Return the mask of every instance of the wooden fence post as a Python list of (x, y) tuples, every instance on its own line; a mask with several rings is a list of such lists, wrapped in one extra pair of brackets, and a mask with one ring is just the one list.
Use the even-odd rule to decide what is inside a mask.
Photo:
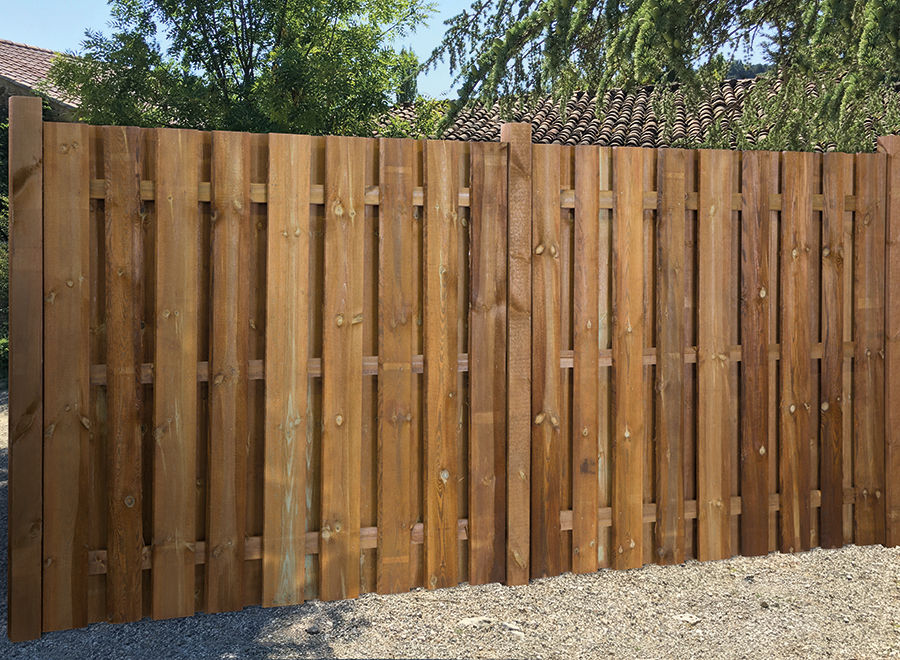
[(37, 638), (41, 635), (42, 553), (42, 429), (43, 407), (42, 380), (42, 312), (43, 172), (42, 101), (36, 97), (12, 97), (9, 101), (9, 191), (10, 214), (9, 229), (9, 311), (10, 356), (9, 363), (9, 491), (8, 547), (9, 563), (8, 605), (8, 637), (13, 641)]
[(885, 480), (886, 546), (900, 545), (900, 447), (900, 135), (878, 137), (878, 151), (887, 154), (887, 186), (885, 272), (885, 427)]
[(530, 417), (531, 395), (531, 300), (532, 278), (531, 266), (532, 234), (532, 128), (530, 123), (507, 123), (501, 125), (501, 141), (509, 144), (508, 186), (507, 267), (508, 286), (507, 403), (508, 426), (507, 483), (507, 583), (511, 585), (527, 584), (530, 576), (530, 444), (531, 424)]

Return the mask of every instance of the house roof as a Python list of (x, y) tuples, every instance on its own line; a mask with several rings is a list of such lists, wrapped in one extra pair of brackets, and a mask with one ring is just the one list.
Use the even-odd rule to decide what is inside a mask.
[[(0, 39), (0, 76), (18, 85), (34, 90), (46, 79), (53, 57), (58, 54), (54, 51)], [(63, 91), (51, 86), (44, 88), (51, 99), (67, 107), (75, 107), (77, 101), (68, 97)]]

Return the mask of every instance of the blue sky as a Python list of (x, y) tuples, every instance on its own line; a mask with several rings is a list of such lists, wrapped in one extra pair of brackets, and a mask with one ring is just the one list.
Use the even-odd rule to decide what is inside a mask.
[[(105, 0), (30, 0), (25, 2), (4, 2), (3, 15), (0, 25), (0, 38), (59, 51), (77, 49), (87, 28), (105, 28), (110, 14)], [(437, 13), (413, 35), (408, 36), (398, 41), (398, 46), (408, 46), (424, 61), (442, 37), (444, 30), (443, 21), (469, 6), (471, 0), (436, 0)], [(448, 67), (444, 65), (419, 77), (419, 91), (426, 95), (436, 97), (447, 95), (451, 90), (451, 80)]]

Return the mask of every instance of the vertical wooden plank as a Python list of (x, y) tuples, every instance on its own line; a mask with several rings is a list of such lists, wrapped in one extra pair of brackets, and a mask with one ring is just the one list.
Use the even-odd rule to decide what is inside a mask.
[(142, 226), (143, 210), (140, 195), (141, 167), (141, 134), (138, 128), (106, 127), (104, 140), (106, 269), (106, 316), (107, 352), (106, 359), (108, 412), (107, 467), (107, 612), (112, 622), (134, 621), (141, 618), (141, 555), (143, 547), (142, 525), (141, 412), (143, 405), (140, 380), (142, 307), (141, 275), (143, 264)]
[(684, 538), (683, 440), (684, 424), (684, 352), (685, 346), (684, 307), (685, 289), (684, 272), (685, 218), (685, 154), (683, 150), (662, 149), (658, 151), (657, 270), (657, 291), (656, 440), (656, 516), (654, 558), (661, 564), (683, 563), (685, 557)]
[(769, 205), (770, 158), (768, 153), (748, 151), (742, 154), (741, 188), (743, 201), (741, 215), (741, 302), (740, 306), (742, 359), (741, 368), (741, 411), (740, 490), (742, 501), (740, 521), (741, 554), (747, 556), (768, 554), (769, 545), (769, 465), (768, 446), (769, 424), (769, 312), (770, 308), (769, 249), (770, 212)]
[(600, 431), (598, 403), (599, 365), (599, 330), (601, 325), (599, 302), (599, 222), (600, 150), (593, 146), (576, 146), (575, 152), (574, 279), (574, 317), (573, 432), (572, 466), (573, 494), (572, 568), (575, 573), (593, 572), (598, 569), (598, 536), (599, 466), (598, 439)]
[(824, 549), (843, 546), (843, 420), (844, 410), (842, 373), (843, 369), (844, 247), (843, 243), (844, 205), (845, 196), (852, 191), (852, 176), (853, 158), (850, 154), (828, 153), (823, 156), (823, 183), (824, 205), (822, 217), (822, 338), (824, 348), (821, 371), (820, 398), (821, 424), (820, 483), (822, 495), (820, 513), (820, 544)]
[[(469, 373), (470, 432), (469, 437), (469, 510), (468, 515), (469, 583), (478, 584), (503, 580), (505, 572), (505, 534), (497, 534), (497, 524), (505, 525), (506, 386), (506, 346), (507, 146), (488, 143), (472, 143), (471, 150), (470, 212), (471, 216), (470, 253)], [(498, 446), (502, 446), (504, 461), (499, 465), (496, 459)]]
[(8, 545), (7, 634), (12, 642), (40, 637), (41, 629), (41, 575), (43, 454), (42, 449), (43, 394), (42, 390), (43, 284), (43, 132), (41, 99), (36, 97), (11, 97), (9, 104), (9, 322), (9, 414)]
[(87, 507), (90, 435), (89, 404), (90, 275), (89, 268), (89, 178), (88, 127), (76, 124), (47, 123), (44, 128), (44, 367), (53, 385), (44, 390), (43, 595), (43, 627), (45, 631), (81, 627), (87, 624), (86, 590), (87, 578)]
[(532, 262), (532, 395), (531, 412), (533, 419), (531, 438), (532, 453), (531, 488), (531, 574), (533, 578), (560, 574), (560, 528), (561, 412), (561, 391), (559, 359), (561, 349), (560, 246), (560, 147), (555, 145), (534, 145), (533, 150), (532, 213), (532, 235), (534, 258)]
[(809, 326), (809, 258), (812, 216), (812, 155), (786, 151), (783, 155), (782, 221), (780, 273), (781, 277), (781, 399), (779, 412), (781, 436), (779, 472), (781, 501), (781, 550), (787, 552), (810, 548), (809, 411), (811, 403), (810, 368), (811, 333)]
[(360, 471), (362, 412), (362, 378), (363, 268), (359, 267), (364, 257), (364, 209), (365, 139), (326, 137), (325, 233), (325, 296), (323, 330), (323, 424), (321, 465), (322, 485), (321, 544), (319, 558), (319, 599), (330, 600), (355, 597), (359, 594), (360, 574)]
[(728, 442), (729, 417), (735, 412), (727, 408), (730, 400), (728, 342), (728, 288), (732, 278), (730, 258), (731, 236), (732, 155), (730, 151), (704, 150), (700, 152), (699, 174), (698, 245), (699, 280), (698, 285), (698, 413), (697, 436), (697, 485), (698, 531), (697, 558), (701, 561), (730, 557), (730, 472)]
[(460, 395), (457, 384), (459, 247), (458, 234), (459, 219), (457, 166), (460, 152), (458, 143), (449, 141), (428, 141), (425, 145), (425, 292), (424, 296), (425, 334), (424, 362), (426, 395), (425, 458), (425, 566), (426, 588), (453, 587), (458, 583), (458, 490), (457, 448), (460, 442)]
[(854, 424), (854, 485), (856, 490), (854, 540), (859, 545), (884, 543), (884, 436), (884, 327), (886, 158), (884, 154), (857, 154), (854, 274), (855, 317), (854, 322), (856, 345), (853, 368)]
[(613, 232), (614, 312), (612, 353), (615, 418), (612, 434), (612, 542), (614, 568), (634, 568), (642, 565), (643, 469), (644, 424), (643, 391), (643, 335), (644, 331), (643, 298), (643, 151), (637, 148), (614, 148), (613, 153)]
[(529, 558), (530, 526), (531, 419), (530, 414), (531, 395), (532, 215), (532, 133), (531, 123), (507, 123), (501, 125), (501, 141), (509, 144), (508, 187), (508, 241), (507, 264), (508, 275), (507, 412), (508, 437), (507, 482), (507, 524), (506, 583), (512, 585), (527, 584), (530, 576)]
[(157, 152), (156, 207), (157, 229), (156, 349), (154, 376), (154, 441), (152, 575), (152, 616), (157, 619), (188, 616), (195, 610), (195, 560), (192, 546), (196, 538), (196, 503), (197, 457), (199, 435), (197, 369), (200, 319), (199, 314), (200, 280), (198, 265), (201, 225), (198, 195), (201, 153), (201, 134), (196, 131), (157, 130)]
[(309, 204), (311, 151), (309, 137), (271, 134), (269, 138), (268, 197), (267, 201), (268, 227), (266, 266), (265, 433), (264, 513), (262, 547), (262, 605), (267, 606), (287, 605), (303, 602), (305, 589), (307, 454), (307, 435), (312, 423), (308, 414), (309, 300), (310, 217)]
[(887, 155), (886, 233), (885, 316), (885, 494), (886, 521), (885, 544), (889, 546), (900, 546), (900, 136), (887, 136), (878, 139), (878, 149)]
[(412, 371), (414, 304), (412, 293), (413, 265), (413, 210), (412, 206), (414, 141), (382, 138), (379, 142), (380, 155), (379, 262), (379, 329), (378, 418), (378, 512), (377, 589), (379, 593), (396, 593), (410, 589), (410, 537), (412, 507), (409, 484), (412, 456), (411, 422), (413, 415), (412, 389), (413, 381)]
[(250, 152), (249, 134), (214, 132), (212, 146), (212, 217), (211, 298), (212, 308), (210, 376), (210, 411), (206, 586), (206, 609), (210, 612), (237, 610), (243, 606), (242, 590), (244, 561), (246, 470), (248, 431), (247, 406), (248, 389), (249, 293), (248, 282), (250, 227)]
[[(612, 311), (613, 297), (612, 250), (612, 209), (602, 209), (599, 216), (598, 235), (598, 345), (601, 350), (611, 350), (613, 316)], [(598, 511), (611, 506), (611, 434), (614, 418), (611, 387), (612, 381), (612, 368), (604, 367), (600, 374), (597, 386), (598, 404)], [(612, 148), (600, 146), (598, 188), (603, 191), (612, 191)], [(607, 568), (611, 563), (611, 527), (605, 525), (600, 528), (597, 551), (598, 565)]]

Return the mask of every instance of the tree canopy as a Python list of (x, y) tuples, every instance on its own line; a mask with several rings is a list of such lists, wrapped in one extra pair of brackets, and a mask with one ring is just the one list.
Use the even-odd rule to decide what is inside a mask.
[(562, 99), (577, 89), (601, 94), (611, 88), (656, 85), (659, 112), (666, 113), (666, 91), (673, 82), (698, 95), (725, 78), (736, 56), (762, 52), (768, 69), (745, 101), (743, 117), (734, 125), (720, 127), (713, 140), (726, 140), (739, 147), (802, 149), (818, 144), (844, 150), (873, 149), (875, 135), (900, 129), (897, 95), (891, 86), (900, 79), (900, 0), (635, 0), (625, 3), (614, 0), (476, 0), (470, 7), (447, 22), (448, 30), (428, 64), (447, 59), (460, 90), (457, 108), (477, 102), (509, 104), (525, 95), (550, 94)]
[(375, 118), (394, 102), (396, 89), (414, 98), (418, 63), (412, 53), (395, 51), (391, 40), (414, 29), (433, 9), (425, 0), (110, 0), (112, 17), (110, 34), (88, 29), (81, 51), (56, 58), (48, 78), (57, 86), (81, 100), (78, 118), (94, 123), (311, 133), (364, 134), (371, 130)]

